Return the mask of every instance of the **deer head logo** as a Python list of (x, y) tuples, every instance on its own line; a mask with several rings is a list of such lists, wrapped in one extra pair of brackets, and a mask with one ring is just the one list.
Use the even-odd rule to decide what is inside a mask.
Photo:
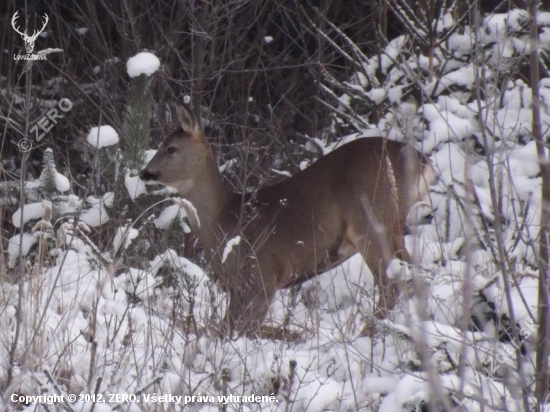
[(24, 41), (26, 50), (29, 55), (33, 52), (35, 42), (39, 34), (43, 32), (49, 20), (48, 16), (45, 12), (44, 16), (43, 25), (40, 30), (34, 30), (32, 35), (28, 36), (26, 30), (22, 33), (16, 23), (18, 16), (19, 11), (16, 11), (12, 18), (11, 23), (13, 28), (16, 32), (20, 34)]

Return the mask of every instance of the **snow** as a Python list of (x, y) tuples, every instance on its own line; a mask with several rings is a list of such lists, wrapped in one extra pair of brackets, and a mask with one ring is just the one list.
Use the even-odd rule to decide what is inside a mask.
[(157, 152), (157, 150), (148, 149), (150, 150), (145, 150), (144, 155), (143, 166), (145, 167), (152, 159)]
[(65, 192), (69, 190), (70, 190), (70, 183), (67, 177), (59, 173), (56, 173), (56, 188), (61, 192)]
[(131, 227), (124, 226), (117, 229), (113, 241), (113, 247), (116, 252), (121, 246), (123, 249), (127, 249), (128, 247), (135, 238), (137, 238), (139, 231)]
[(154, 54), (147, 52), (141, 52), (128, 59), (127, 64), (127, 69), (128, 75), (132, 78), (142, 75), (150, 76), (157, 71), (160, 66), (160, 60)]
[(444, 110), (440, 105), (426, 104), (423, 107), (424, 116), (429, 123), (429, 129), (426, 133), (423, 145), (423, 151), (431, 152), (442, 144), (452, 140), (464, 140), (480, 130), (470, 118), (463, 119), (449, 111)]
[(119, 140), (118, 133), (114, 129), (114, 128), (108, 125), (103, 125), (105, 126), (92, 127), (86, 139), (88, 143), (93, 147), (99, 149), (117, 144), (118, 144)]
[(437, 26), (436, 31), (441, 32), (452, 27), (455, 23), (451, 13), (445, 13), (442, 20), (437, 21)]
[[(373, 287), (373, 276), (358, 254), (341, 265), (292, 289), (278, 291), (265, 322), (266, 327), (283, 328), (299, 337), (285, 340), (239, 337), (220, 339), (227, 296), (209, 275), (202, 253), (192, 261), (182, 256), (181, 246), (170, 249), (155, 240), (169, 235), (172, 224), (179, 224), (186, 233), (200, 225), (196, 208), (183, 198), (136, 221), (109, 221), (109, 214), (121, 213), (118, 200), (130, 196), (144, 212), (145, 187), (135, 172), (121, 168), (127, 193), (117, 188), (82, 199), (73, 194), (67, 195), (71, 182), (58, 172), (55, 185), (61, 194), (51, 199), (55, 239), (42, 238), (47, 246), (42, 263), (32, 257), (43, 230), (30, 234), (32, 225), (43, 216), (41, 180), (24, 182), (28, 203), (12, 215), (12, 226), (18, 228), (23, 213), (25, 231), (8, 239), (7, 266), (17, 267), (21, 240), (25, 274), (15, 282), (0, 282), (0, 380), (6, 378), (15, 328), (19, 318), (21, 327), (10, 394), (54, 393), (58, 389), (87, 394), (100, 377), (99, 393), (195, 395), (220, 395), (222, 390), (237, 395), (274, 395), (276, 402), (258, 404), (232, 403), (226, 409), (248, 411), (411, 411), (430, 399), (430, 381), (418, 353), (418, 346), (426, 349), (444, 394), (462, 399), (459, 390), (473, 398), (466, 401), (467, 410), (522, 410), (519, 378), (510, 343), (498, 340), (502, 331), (493, 320), (480, 321), (480, 330), (460, 330), (466, 311), (499, 318), (511, 314), (502, 278), (514, 276), (510, 291), (515, 317), (523, 333), (514, 340), (525, 344), (524, 372), (529, 383), (534, 379), (534, 347), (537, 329), (538, 271), (533, 246), (539, 233), (542, 206), (540, 169), (532, 131), (532, 98), (528, 83), (509, 68), (525, 54), (524, 11), (514, 10), (507, 14), (484, 16), (481, 39), (485, 46), (483, 83), (488, 84), (479, 97), (475, 89), (479, 65), (472, 63), (474, 44), (470, 27), (459, 29), (434, 50), (434, 56), (422, 55), (421, 48), (410, 50), (409, 38), (398, 37), (350, 78), (346, 92), (333, 101), (343, 110), (368, 96), (377, 106), (380, 116), (360, 115), (363, 123), (351, 124), (340, 118), (338, 126), (311, 138), (303, 149), (325, 156), (344, 142), (380, 135), (397, 140), (411, 139), (429, 158), (439, 174), (427, 200), (414, 205), (407, 219), (409, 230), (404, 242), (415, 264), (392, 260), (388, 272), (392, 279), (408, 279), (411, 285), (372, 339), (359, 334), (372, 316), (379, 291)], [(109, 125), (91, 131), (87, 141), (96, 149), (118, 143), (118, 135)], [(550, 133), (550, 78), (541, 79), (543, 133)], [(494, 256), (496, 224), (501, 224), (503, 246), (509, 258), (506, 275)], [(96, 403), (94, 410), (153, 410), (160, 406), (124, 401), (118, 405)], [(129, 66), (150, 76), (160, 65), (150, 56)], [(417, 106), (402, 101), (413, 84), (425, 92), (426, 100)], [(228, 261), (242, 240), (238, 235), (223, 244), (222, 261)], [(443, 35), (456, 23), (446, 11), (434, 27)], [(219, 411), (220, 402), (188, 404), (189, 411)], [(54, 389), (44, 371), (71, 376), (68, 384), (60, 376)], [(498, 204), (492, 202), (489, 170), (495, 175)], [(342, 124), (354, 131), (339, 140), (332, 135)], [(129, 256), (133, 247), (146, 245), (148, 256)], [(466, 280), (472, 290), (470, 309), (465, 306)], [(539, 13), (539, 24), (550, 26), (550, 13)], [(74, 410), (92, 410), (91, 402), (71, 405)], [(220, 170), (241, 167), (232, 158)], [(456, 366), (463, 353), (463, 382)], [(492, 361), (495, 373), (480, 375)], [(549, 27), (541, 27), (541, 41), (545, 42)], [(285, 176), (291, 174), (277, 166), (270, 169)], [(149, 229), (162, 232), (160, 237), (149, 237)], [(301, 160), (300, 169), (308, 168), (310, 161)], [(94, 367), (94, 383), (89, 382), (92, 363)], [(154, 194), (173, 196), (166, 190)], [(146, 162), (155, 152), (146, 152)]]
[(192, 232), (186, 222), (186, 215), (184, 209), (179, 206), (180, 205), (175, 204), (167, 207), (163, 210), (157, 218), (155, 218), (153, 222), (156, 227), (160, 229), (168, 229), (172, 224), (176, 219), (186, 234)]
[(132, 200), (134, 200), (141, 195), (147, 193), (146, 185), (140, 178), (136, 171), (127, 171), (125, 175), (125, 186), (129, 195)]
[(8, 244), (8, 267), (14, 268), (18, 257), (20, 256), (20, 245), (22, 245), (21, 252), (22, 256), (26, 256), (29, 252), (33, 245), (36, 244), (37, 240), (33, 235), (26, 233), (21, 234), (23, 235), (18, 234), (9, 239)]
[(273, 37), (271, 36), (265, 36), (264, 38), (264, 42), (267, 44), (271, 43), (273, 41)]
[(222, 263), (225, 263), (226, 260), (229, 255), (232, 251), (234, 247), (239, 245), (241, 241), (241, 237), (239, 236), (235, 236), (235, 237), (231, 239), (227, 242), (222, 255)]
[[(379, 409), (379, 412), (393, 412), (403, 410), (402, 407), (403, 403), (416, 394), (424, 394), (428, 389), (426, 378), (422, 376), (409, 375), (400, 380), (395, 388), (382, 402)], [(422, 395), (420, 399), (424, 398)]]
[(16, 228), (20, 228), (21, 219), (21, 215), (23, 215), (23, 224), (25, 224), (31, 220), (37, 219), (41, 218), (44, 212), (42, 202), (38, 202), (34, 203), (25, 204), (23, 208), (19, 208), (12, 216), (12, 223)]
[(80, 218), (83, 222), (89, 226), (93, 227), (97, 227), (105, 223), (110, 219), (102, 201), (103, 200), (93, 196), (89, 196), (86, 201), (87, 205), (91, 206), (87, 210), (83, 212)]
[(270, 170), (275, 173), (279, 175), (287, 177), (291, 177), (292, 176), (290, 172), (284, 170), (280, 170), (272, 168)]
[[(428, 95), (440, 95), (444, 90), (456, 85), (462, 86), (467, 88), (471, 88), (475, 81), (476, 77), (476, 68), (472, 65), (468, 65), (470, 66), (462, 67), (443, 76), (439, 79), (433, 81), (426, 84), (425, 91)], [(484, 74), (486, 78), (490, 78), (492, 76), (492, 72), (488, 69), (479, 72), (479, 74)]]
[(193, 204), (189, 201), (185, 199), (181, 198), (174, 198), (173, 200), (179, 207), (183, 209), (190, 222), (192, 226), (199, 228), (201, 224), (200, 225), (200, 220), (198, 216), (197, 211)]
[(112, 208), (114, 204), (114, 196), (113, 192), (107, 192), (103, 195), (102, 200), (102, 201), (105, 207)]
[(384, 99), (386, 97), (386, 93), (385, 89), (381, 88), (376, 89), (376, 88), (371, 90), (368, 94), (369, 98), (376, 104), (380, 104)]

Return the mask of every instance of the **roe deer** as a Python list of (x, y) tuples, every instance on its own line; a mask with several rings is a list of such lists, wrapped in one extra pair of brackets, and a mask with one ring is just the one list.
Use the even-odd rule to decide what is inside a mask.
[[(147, 183), (157, 183), (176, 188), (182, 196), (195, 206), (198, 219), (190, 219), (191, 227), (205, 249), (215, 275), (229, 294), (229, 306), (225, 317), (231, 331), (255, 333), (266, 314), (272, 297), (277, 290), (304, 281), (341, 263), (358, 251), (371, 270), (380, 293), (376, 316), (385, 318), (386, 310), (393, 308), (397, 297), (396, 283), (386, 275), (386, 268), (394, 256), (407, 260), (409, 256), (404, 249), (402, 238), (408, 206), (424, 195), (433, 178), (433, 171), (426, 157), (412, 148), (408, 150), (403, 144), (378, 138), (361, 138), (348, 143), (319, 159), (306, 169), (279, 183), (253, 193), (239, 194), (230, 192), (224, 187), (212, 149), (193, 114), (182, 105), (171, 108), (179, 127), (166, 137), (155, 155), (139, 176)], [(240, 235), (240, 242), (230, 241)]]

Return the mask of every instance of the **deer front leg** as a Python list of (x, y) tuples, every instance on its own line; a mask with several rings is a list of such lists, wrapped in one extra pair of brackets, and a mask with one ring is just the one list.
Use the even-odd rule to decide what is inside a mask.
[(258, 272), (255, 272), (246, 279), (240, 279), (233, 284), (229, 289), (229, 305), (225, 317), (225, 324), (228, 329), (230, 337), (235, 332), (239, 335), (246, 334), (250, 336), (257, 336), (261, 325), (268, 311), (273, 296), (276, 290), (276, 285), (264, 282)]

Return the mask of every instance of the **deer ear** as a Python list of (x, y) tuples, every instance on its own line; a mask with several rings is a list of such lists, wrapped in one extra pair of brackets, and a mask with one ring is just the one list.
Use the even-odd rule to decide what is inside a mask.
[(198, 122), (196, 118), (192, 112), (187, 106), (183, 105), (175, 104), (171, 104), (170, 109), (172, 118), (172, 122), (178, 127), (182, 128), (184, 132), (188, 133), (194, 138), (198, 138), (200, 135), (199, 130), (199, 126)]

